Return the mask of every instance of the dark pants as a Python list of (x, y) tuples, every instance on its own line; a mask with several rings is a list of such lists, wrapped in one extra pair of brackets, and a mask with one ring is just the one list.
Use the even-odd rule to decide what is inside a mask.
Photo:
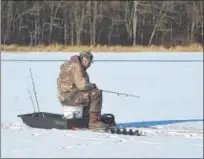
[(72, 94), (68, 93), (64, 95), (64, 101), (61, 103), (65, 106), (70, 106), (68, 105), (74, 106), (81, 105), (90, 107), (89, 108), (89, 112), (94, 112), (101, 113), (102, 105), (102, 91), (98, 89), (91, 89), (93, 90), (85, 91), (79, 91), (74, 94)]

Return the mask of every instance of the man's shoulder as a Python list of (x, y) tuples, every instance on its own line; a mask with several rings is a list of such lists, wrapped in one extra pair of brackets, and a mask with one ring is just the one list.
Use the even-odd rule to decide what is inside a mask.
[(80, 62), (76, 61), (70, 61), (66, 64), (69, 65), (70, 67), (77, 68), (81, 68), (81, 66)]
[(76, 61), (67, 61), (63, 63), (63, 65), (62, 63), (60, 67), (63, 69), (76, 69), (81, 71), (82, 70), (80, 62)]

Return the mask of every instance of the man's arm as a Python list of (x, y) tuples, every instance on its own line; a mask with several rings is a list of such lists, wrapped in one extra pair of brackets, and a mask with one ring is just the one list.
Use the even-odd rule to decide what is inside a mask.
[(88, 79), (84, 77), (82, 68), (81, 68), (79, 64), (75, 63), (73, 63), (72, 68), (73, 77), (75, 82), (76, 87), (80, 90), (89, 90), (94, 88), (95, 86), (91, 83), (90, 83)]

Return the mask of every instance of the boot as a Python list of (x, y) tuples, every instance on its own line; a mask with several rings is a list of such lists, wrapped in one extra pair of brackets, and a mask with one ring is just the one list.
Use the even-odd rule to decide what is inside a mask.
[(90, 112), (89, 117), (89, 129), (92, 129), (99, 130), (97, 129), (104, 130), (109, 127), (109, 124), (103, 123), (105, 122), (100, 121), (100, 113)]

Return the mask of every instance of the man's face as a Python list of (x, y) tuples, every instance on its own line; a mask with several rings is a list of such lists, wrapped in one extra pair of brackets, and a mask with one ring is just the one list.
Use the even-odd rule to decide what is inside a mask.
[(82, 58), (82, 64), (85, 69), (89, 68), (91, 64), (91, 61), (85, 58)]

